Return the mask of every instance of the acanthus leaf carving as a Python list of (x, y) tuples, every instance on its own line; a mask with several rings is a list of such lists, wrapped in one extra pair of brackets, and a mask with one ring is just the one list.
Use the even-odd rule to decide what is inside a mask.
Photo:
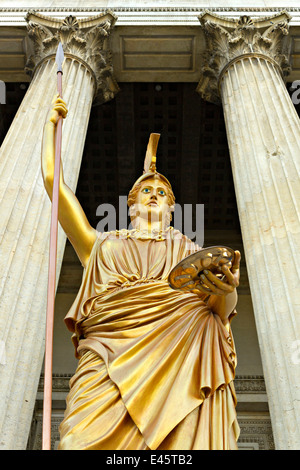
[(219, 88), (219, 82), (224, 70), (231, 62), (244, 56), (255, 55), (268, 58), (274, 62), (284, 77), (288, 75), (291, 69), (289, 61), (289, 54), (287, 45), (284, 39), (289, 34), (289, 16), (284, 12), (271, 17), (254, 20), (248, 16), (241, 16), (238, 20), (219, 17), (206, 12), (198, 18), (200, 22), (205, 35), (207, 48), (202, 57), (201, 79), (196, 90), (204, 97), (202, 98), (220, 105)]
[(113, 27), (115, 18), (112, 17), (110, 13), (102, 15), (98, 15), (94, 20), (89, 18), (85, 25), (82, 19), (79, 23), (76, 17), (70, 15), (63, 20), (56, 20), (48, 18), (30, 11), (26, 17), (27, 23), (28, 35), (32, 43), (32, 53), (29, 57), (26, 64), (25, 69), (28, 74), (32, 76), (39, 63), (48, 57), (55, 56), (58, 44), (61, 42), (64, 50), (65, 56), (77, 57), (92, 70), (95, 81), (95, 97), (94, 104), (100, 104), (113, 98), (120, 89), (113, 76), (112, 55), (108, 46), (108, 40)]

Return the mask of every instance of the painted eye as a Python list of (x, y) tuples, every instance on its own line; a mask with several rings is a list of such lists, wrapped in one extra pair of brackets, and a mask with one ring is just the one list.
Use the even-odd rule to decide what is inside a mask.
[(160, 190), (159, 193), (159, 195), (164, 196), (166, 194), (164, 190)]
[(150, 189), (149, 188), (145, 188), (141, 191), (144, 193), (150, 193)]

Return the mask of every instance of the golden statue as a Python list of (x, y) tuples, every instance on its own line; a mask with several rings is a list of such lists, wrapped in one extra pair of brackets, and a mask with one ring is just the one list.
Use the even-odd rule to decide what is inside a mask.
[[(236, 364), (236, 354), (230, 326), (237, 300), (236, 288), (239, 281), (240, 252), (235, 251), (232, 266), (221, 264), (222, 279), (208, 269), (201, 276), (202, 281), (197, 292), (172, 289), (168, 282), (168, 276), (178, 263), (190, 255), (198, 252), (201, 248), (169, 225), (175, 200), (170, 182), (156, 171), (156, 158), (157, 136), (152, 134), (146, 154), (144, 172), (131, 189), (128, 199), (133, 229), (99, 233), (91, 227), (75, 195), (65, 183), (61, 169), (59, 192), (59, 221), (76, 252), (84, 268), (82, 284), (75, 300), (65, 319), (67, 327), (73, 334), (72, 338), (79, 361), (77, 369), (71, 380), (64, 419), (61, 424), (59, 450), (220, 450), (236, 449), (239, 432), (235, 409), (236, 400), (233, 382)], [(45, 123), (42, 150), (42, 172), (46, 189), (51, 199), (53, 181), (55, 149), (54, 145), (55, 127), (59, 116), (67, 117), (67, 109), (64, 101), (56, 97)]]

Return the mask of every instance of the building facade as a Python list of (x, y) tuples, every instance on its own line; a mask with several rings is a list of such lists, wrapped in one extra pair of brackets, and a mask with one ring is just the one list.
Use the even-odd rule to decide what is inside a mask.
[[(64, 44), (63, 94), (70, 111), (63, 125), (62, 158), (66, 183), (75, 191), (92, 225), (103, 224), (103, 218), (110, 208), (116, 208), (116, 228), (123, 228), (128, 221), (124, 199), (141, 170), (150, 132), (162, 133), (158, 156), (158, 168), (171, 181), (178, 204), (193, 207), (185, 218), (197, 225), (196, 204), (204, 204), (204, 246), (223, 244), (242, 251), (242, 262), (237, 315), (232, 324), (238, 357), (236, 381), (238, 418), (241, 429), (240, 450), (300, 449), (300, 395), (299, 246), (299, 153), (300, 49), (300, 7), (292, 0), (287, 7), (264, 1), (242, 5), (235, 1), (221, 7), (215, 2), (151, 2), (105, 2), (97, 1), (64, 3), (28, 1), (25, 9), (17, 2), (4, 2), (0, 3), (0, 86), (1, 116), (0, 193), (1, 203), (0, 401), (1, 449), (40, 449), (43, 397), (43, 367), (51, 206), (43, 185), (40, 167), (41, 138), (45, 115), (56, 92), (55, 54), (59, 40)], [(70, 335), (64, 326), (63, 319), (74, 299), (81, 281), (82, 268), (72, 247), (59, 229), (53, 368), (52, 448), (57, 446), (59, 425), (63, 416), (69, 380), (77, 367)]]

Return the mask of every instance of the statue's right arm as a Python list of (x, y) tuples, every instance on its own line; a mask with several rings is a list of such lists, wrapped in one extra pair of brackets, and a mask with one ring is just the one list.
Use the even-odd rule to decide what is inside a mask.
[[(77, 198), (73, 192), (64, 181), (62, 162), (60, 168), (59, 197), (58, 214), (58, 218), (61, 225), (68, 238), (72, 244), (83, 266), (86, 267), (94, 244), (97, 237), (97, 233), (95, 229), (91, 227), (83, 210)], [(50, 199), (52, 201), (52, 195), (54, 175), (55, 149), (55, 131), (59, 116), (66, 117), (67, 109), (64, 101), (60, 98), (56, 98), (48, 115), (44, 127), (42, 145), (42, 151), (41, 166), (44, 185)]]

